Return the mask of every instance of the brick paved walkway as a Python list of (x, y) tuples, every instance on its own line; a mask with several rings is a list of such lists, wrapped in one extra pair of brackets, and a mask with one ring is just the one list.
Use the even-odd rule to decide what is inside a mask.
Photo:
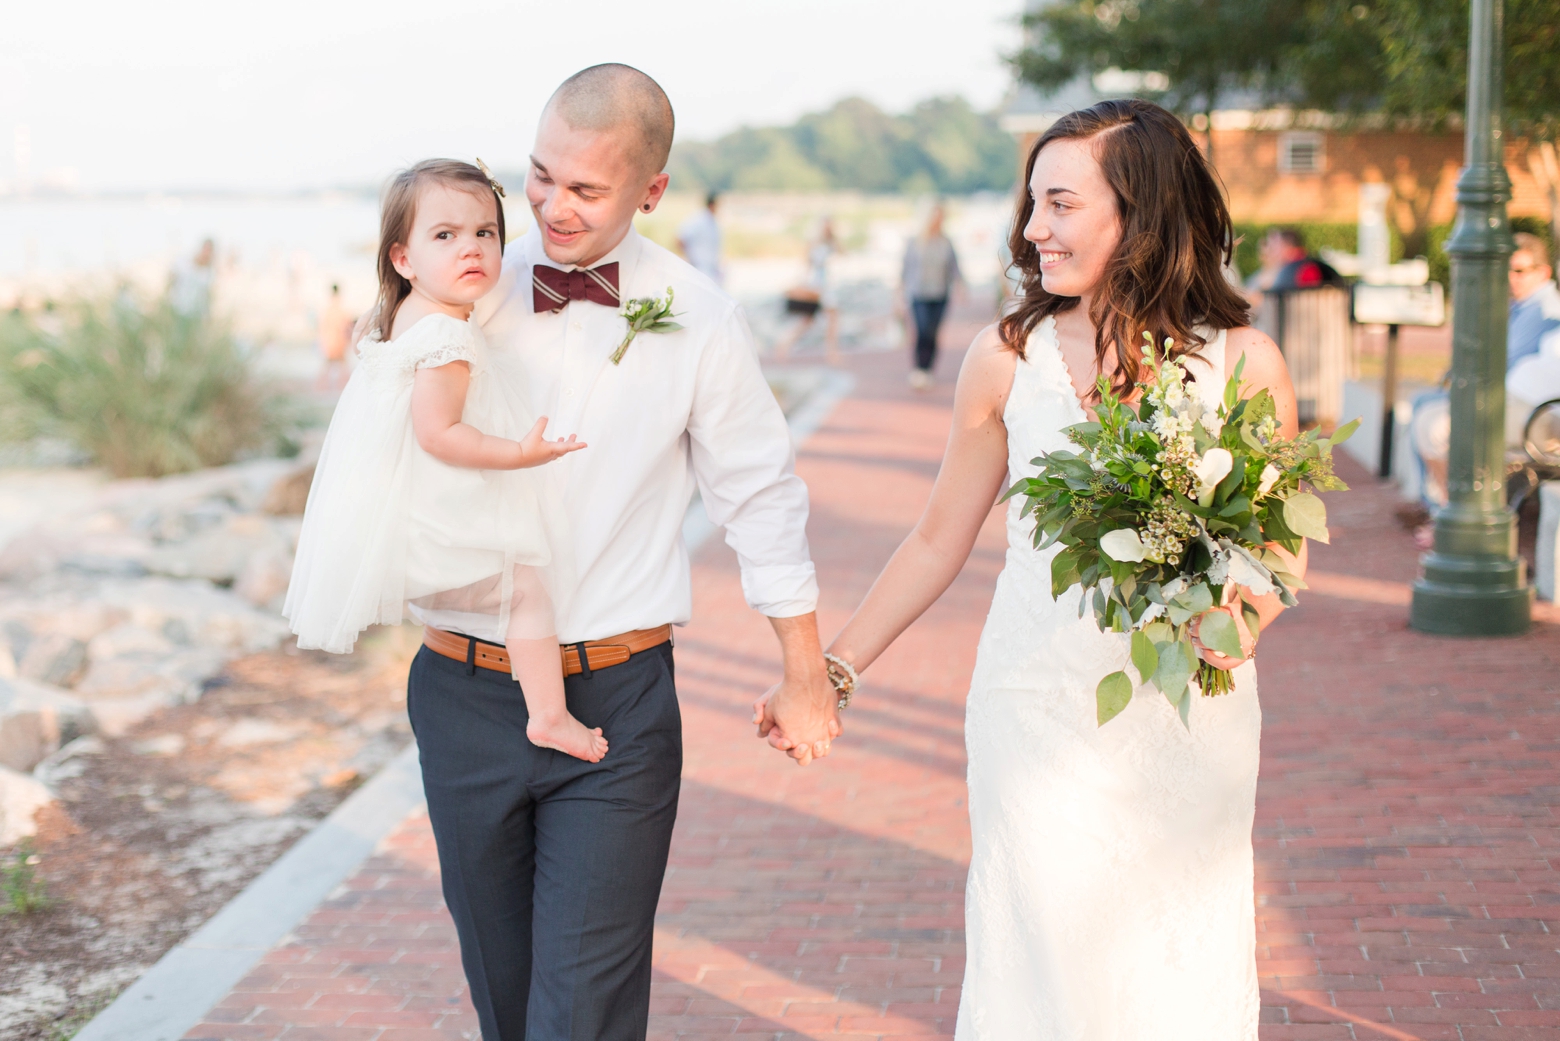
[[(1333, 504), (1340, 540), (1317, 551), (1314, 595), (1263, 642), (1264, 760), (1257, 821), (1259, 952), (1264, 989), (1263, 1038), (1518, 1039), (1547, 1037), (1560, 1020), (1560, 882), (1550, 869), (1560, 841), (1555, 822), (1560, 629), (1550, 624), (1517, 641), (1434, 641), (1406, 632), (1406, 582), (1414, 573), (1412, 548), (1390, 520), (1390, 498), (1354, 473), (1362, 490)], [(769, 626), (743, 606), (734, 558), (722, 544), (707, 545), (695, 562), (695, 623), (679, 633), (677, 655), (687, 754), (681, 811), (658, 922), (652, 1038), (930, 1038), (951, 1036), (963, 967), (962, 891), (969, 846), (963, 787), (962, 701), (1003, 546), (994, 517), (958, 584), (879, 664), (848, 716), (849, 734), (822, 768), (796, 769), (751, 739), (748, 702), (777, 672)], [(264, 961), (189, 1037), (342, 1041), (428, 1041), (476, 1036), (424, 816), (414, 814), (356, 876)], [(949, 389), (919, 398), (902, 391), (902, 361), (880, 356), (853, 360), (861, 385), (808, 443), (798, 465), (813, 491), (813, 546), (823, 583), (823, 630), (834, 632), (924, 505), (948, 425)]]

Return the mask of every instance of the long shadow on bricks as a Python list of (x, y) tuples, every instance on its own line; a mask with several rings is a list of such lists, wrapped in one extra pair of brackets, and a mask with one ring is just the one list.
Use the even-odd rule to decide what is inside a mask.
[(658, 916), (657, 964), (663, 976), (797, 1031), (831, 1033), (847, 1029), (865, 1034), (952, 1033), (963, 969), (964, 862), (842, 826), (787, 808), (685, 780), (671, 862)]

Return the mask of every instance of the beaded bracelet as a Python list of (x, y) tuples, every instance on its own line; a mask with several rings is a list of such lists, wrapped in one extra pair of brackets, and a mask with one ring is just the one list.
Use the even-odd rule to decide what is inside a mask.
[(859, 678), (855, 669), (849, 662), (827, 651), (824, 655), (827, 666), (827, 675), (838, 696), (837, 709), (842, 710), (848, 707), (859, 684)]

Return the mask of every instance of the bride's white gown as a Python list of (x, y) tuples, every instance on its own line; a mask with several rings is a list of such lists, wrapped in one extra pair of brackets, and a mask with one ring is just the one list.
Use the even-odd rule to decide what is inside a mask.
[[(1151, 687), (1140, 688), (1127, 708), (1105, 727), (1096, 727), (1094, 690), (1099, 679), (1128, 662), (1128, 637), (1098, 632), (1091, 609), (1080, 619), (1077, 587), (1052, 600), (1049, 566), (1053, 552), (1033, 549), (1031, 520), (1020, 520), (1021, 498), (1013, 499), (1006, 513), (1009, 549), (982, 638), (967, 707), (968, 776), (973, 853), (967, 892), (967, 965), (956, 1041), (1256, 1041), (1259, 1004), (1255, 959), (1252, 829), (1259, 754), (1260, 714), (1254, 665), (1236, 671), (1234, 692), (1218, 697), (1195, 696), (1188, 733), (1167, 700)], [(1086, 419), (1058, 348), (1051, 318), (1032, 334), (1005, 407), (1011, 476), (1034, 474), (1031, 458), (1068, 445), (1062, 429)], [(1219, 332), (1200, 353), (1210, 365), (1191, 364), (1200, 392), (1213, 402), (1223, 389), (1224, 334)]]

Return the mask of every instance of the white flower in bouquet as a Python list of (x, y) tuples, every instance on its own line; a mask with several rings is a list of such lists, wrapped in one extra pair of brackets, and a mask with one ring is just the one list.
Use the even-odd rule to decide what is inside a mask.
[(1268, 495), (1282, 475), (1280, 470), (1274, 464), (1270, 463), (1265, 466), (1260, 475), (1259, 484), (1256, 497), (1260, 499)]
[(1220, 482), (1230, 473), (1233, 466), (1233, 457), (1230, 451), (1220, 446), (1209, 449), (1201, 458), (1193, 470), (1198, 482), (1196, 492), (1199, 505), (1205, 507), (1210, 506), (1214, 494)]
[(1140, 562), (1146, 559), (1147, 548), (1136, 530), (1129, 528), (1120, 528), (1106, 533), (1100, 540), (1101, 551), (1110, 558), (1119, 562)]

